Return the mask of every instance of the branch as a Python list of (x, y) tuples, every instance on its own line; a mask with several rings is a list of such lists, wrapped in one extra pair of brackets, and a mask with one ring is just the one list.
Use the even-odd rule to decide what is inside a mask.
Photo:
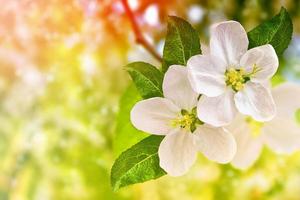
[(127, 0), (121, 0), (122, 3), (127, 15), (128, 15), (132, 27), (135, 35), (136, 42), (141, 45), (155, 58), (159, 61), (162, 62), (162, 58), (161, 57), (156, 51), (152, 45), (145, 39), (140, 29), (133, 13), (128, 4)]

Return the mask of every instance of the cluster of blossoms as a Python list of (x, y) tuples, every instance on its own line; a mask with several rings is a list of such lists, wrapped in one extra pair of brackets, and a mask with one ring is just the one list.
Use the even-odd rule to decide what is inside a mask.
[(232, 21), (215, 24), (211, 29), (210, 48), (209, 53), (204, 55), (195, 55), (189, 59), (186, 66), (174, 65), (170, 66), (164, 77), (162, 88), (164, 97), (156, 97), (138, 102), (131, 111), (131, 120), (134, 126), (138, 129), (152, 134), (165, 136), (159, 147), (160, 166), (170, 175), (177, 176), (184, 175), (197, 158), (197, 152), (201, 152), (209, 159), (221, 163), (231, 162), (237, 168), (247, 168), (257, 159), (264, 143), (277, 152), (288, 153), (300, 148), (300, 128), (295, 119), (295, 113), (300, 107), (300, 87), (293, 84), (282, 84), (272, 90), (268, 83), (277, 70), (279, 64), (275, 49), (269, 44), (248, 50), (248, 38), (245, 30), (238, 22)]

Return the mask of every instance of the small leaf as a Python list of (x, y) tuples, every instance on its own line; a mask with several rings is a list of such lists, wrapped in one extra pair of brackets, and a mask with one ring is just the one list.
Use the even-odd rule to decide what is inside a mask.
[(120, 155), (119, 154), (132, 146), (143, 139), (149, 135), (145, 133), (136, 129), (132, 124), (130, 120), (130, 113), (132, 108), (138, 101), (142, 100), (142, 98), (134, 85), (132, 83), (127, 89), (122, 96), (120, 100), (119, 107), (120, 109), (117, 116), (117, 120), (116, 131), (115, 130), (116, 136), (113, 143), (115, 156), (116, 155)]
[(278, 56), (280, 56), (288, 46), (290, 42), (292, 37), (293, 27), (292, 21), (287, 11), (284, 7), (282, 7), (279, 13), (275, 16), (269, 20), (261, 24), (249, 32), (248, 31), (249, 44), (249, 48), (254, 48), (252, 47), (260, 46), (266, 44), (271, 44), (274, 48)]
[(156, 179), (166, 174), (165, 172), (159, 165), (158, 148), (164, 136), (154, 136), (154, 135), (146, 138), (130, 148), (121, 154), (114, 164), (111, 171), (111, 182), (113, 190), (115, 191), (125, 186), (131, 185), (137, 183), (141, 183), (152, 179)]
[(175, 64), (182, 65), (186, 65), (188, 59), (193, 56), (201, 53), (199, 37), (197, 31), (186, 21), (180, 18), (173, 16), (169, 17), (167, 32), (163, 54), (163, 71), (166, 72), (169, 66)]
[(145, 99), (153, 97), (161, 97), (163, 96), (162, 87), (163, 74), (155, 67), (147, 63), (143, 62), (135, 62), (127, 65), (126, 68), (132, 79), (141, 96)]

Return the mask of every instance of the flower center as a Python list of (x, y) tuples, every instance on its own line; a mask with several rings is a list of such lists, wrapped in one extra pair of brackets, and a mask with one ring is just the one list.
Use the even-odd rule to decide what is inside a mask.
[(238, 69), (232, 68), (228, 69), (225, 73), (226, 81), (227, 86), (229, 86), (236, 92), (237, 92), (243, 89), (246, 82), (249, 81), (251, 76), (252, 76), (261, 70), (262, 69), (258, 67), (257, 64), (253, 64), (251, 72), (248, 73), (247, 74), (243, 68)]
[(251, 130), (251, 134), (253, 137), (257, 137), (261, 134), (261, 130), (264, 124), (265, 123), (259, 122), (250, 117), (246, 117), (246, 119), (245, 119), (249, 126)]
[(193, 132), (196, 130), (197, 126), (203, 124), (203, 122), (198, 119), (197, 115), (197, 111), (196, 107), (194, 108), (193, 108), (191, 112), (187, 112), (189, 111), (183, 109), (180, 114), (178, 118), (175, 119), (171, 122), (173, 127), (178, 127), (189, 130), (189, 131)]
[(231, 86), (232, 89), (237, 92), (238, 91), (242, 90), (244, 88), (244, 84), (247, 80), (247, 77), (244, 70), (243, 69), (239, 69), (229, 68), (225, 73), (226, 78), (226, 82), (227, 86)]

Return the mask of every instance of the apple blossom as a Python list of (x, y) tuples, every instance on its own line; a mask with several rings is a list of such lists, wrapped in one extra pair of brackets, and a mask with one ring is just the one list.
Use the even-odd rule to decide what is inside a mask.
[(233, 134), (236, 139), (237, 145), (237, 152), (232, 162), (235, 167), (243, 169), (250, 167), (259, 156), (263, 145), (265, 144), (277, 153), (284, 153), (288, 154), (300, 149), (300, 125), (297, 121), (296, 114), (300, 108), (300, 86), (292, 83), (284, 83), (272, 89), (272, 92), (277, 109), (277, 115), (270, 121), (262, 123), (263, 122), (258, 122), (249, 117), (245, 117), (240, 115), (227, 127)]
[(236, 144), (233, 135), (223, 128), (218, 128), (202, 123), (197, 117), (197, 111), (196, 107), (198, 99), (198, 94), (192, 90), (187, 77), (187, 69), (181, 66), (174, 65), (169, 68), (165, 75), (162, 86), (164, 97), (156, 97), (140, 101), (133, 108), (131, 112), (131, 123), (138, 129), (156, 135), (166, 135), (160, 144), (158, 153), (160, 161), (160, 165), (170, 176), (180, 176), (187, 172), (196, 159), (198, 151), (202, 152), (208, 159), (221, 163), (227, 163), (231, 161), (235, 154), (236, 150)]
[(205, 55), (196, 55), (190, 58), (187, 63), (188, 71), (188, 76), (192, 87), (197, 93), (202, 94), (197, 106), (199, 119), (206, 123), (216, 126), (221, 126), (228, 125), (234, 118), (238, 111), (244, 115), (248, 115), (258, 121), (269, 121), (275, 116), (276, 112), (275, 105), (269, 89), (263, 85), (276, 73), (278, 66), (278, 59), (274, 48), (268, 44), (248, 50), (248, 41), (247, 34), (241, 24), (235, 21), (225, 21), (212, 26), (210, 42), (209, 54)]

